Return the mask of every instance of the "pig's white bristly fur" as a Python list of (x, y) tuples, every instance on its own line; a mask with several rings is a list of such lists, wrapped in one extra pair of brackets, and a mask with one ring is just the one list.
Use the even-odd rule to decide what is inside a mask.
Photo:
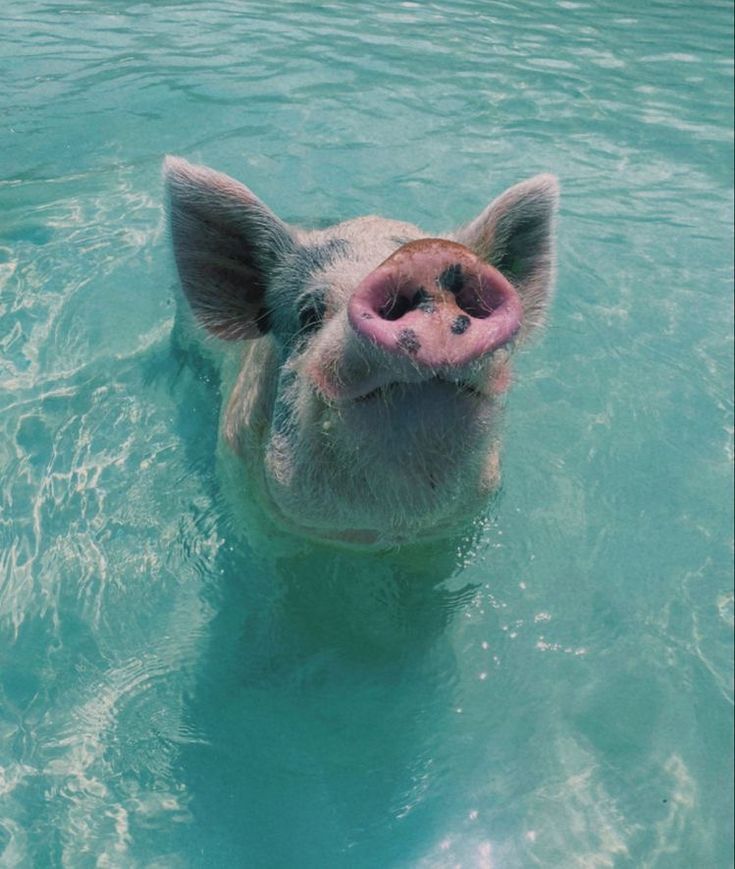
[[(509, 353), (504, 349), (457, 372), (459, 384), (400, 382), (362, 403), (334, 399), (343, 384), (378, 366), (403, 366), (403, 381), (422, 379), (410, 372), (411, 360), (399, 361), (357, 337), (347, 321), (346, 304), (358, 283), (406, 242), (426, 237), (417, 226), (373, 216), (354, 219), (323, 230), (307, 231), (285, 225), (244, 186), (222, 174), (169, 157), (165, 167), (174, 247), (184, 293), (176, 325), (185, 342), (195, 339), (220, 369), (224, 399), (221, 420), (223, 481), (236, 497), (248, 498), (247, 488), (277, 521), (302, 534), (336, 542), (378, 549), (448, 534), (473, 516), (499, 484), (498, 417), (507, 374)], [(553, 225), (559, 190), (554, 176), (541, 175), (510, 188), (491, 203), (477, 218), (445, 238), (461, 243), (505, 274), (520, 294), (525, 313), (517, 341), (521, 341), (543, 321), (554, 280)], [(316, 292), (324, 304), (323, 323), (301, 341), (294, 311), (298, 297)], [(264, 289), (243, 298), (240, 284), (244, 281)], [(303, 259), (310, 250), (325, 253)]]

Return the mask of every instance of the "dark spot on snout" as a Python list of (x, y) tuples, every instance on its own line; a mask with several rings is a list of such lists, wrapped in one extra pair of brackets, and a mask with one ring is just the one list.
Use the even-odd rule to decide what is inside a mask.
[(398, 345), (403, 349), (410, 354), (416, 354), (421, 347), (421, 345), (417, 335), (413, 329), (406, 328), (399, 331), (397, 341)]
[(464, 281), (461, 264), (455, 263), (446, 267), (437, 278), (437, 283), (440, 288), (455, 295), (459, 294), (463, 287)]
[(412, 300), (412, 307), (418, 309), (427, 314), (435, 313), (435, 301), (427, 292), (424, 287), (419, 287)]
[(453, 321), (450, 328), (452, 333), (456, 335), (461, 335), (468, 329), (471, 323), (470, 318), (465, 315), (458, 315)]

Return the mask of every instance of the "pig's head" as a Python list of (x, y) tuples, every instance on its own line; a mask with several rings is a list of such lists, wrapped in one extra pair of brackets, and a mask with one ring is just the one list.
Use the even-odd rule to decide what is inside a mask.
[(499, 483), (497, 414), (510, 381), (510, 353), (542, 322), (552, 288), (554, 257), (553, 225), (559, 190), (553, 176), (541, 175), (510, 188), (467, 225), (443, 237), (428, 237), (414, 225), (376, 217), (361, 217), (311, 232), (284, 224), (247, 188), (225, 175), (170, 157), (166, 162), (172, 240), (182, 288), (196, 320), (216, 339), (243, 344), (240, 370), (225, 404), (222, 435), (244, 462), (260, 500), (275, 518), (301, 535), (377, 549), (452, 533), (476, 514)]

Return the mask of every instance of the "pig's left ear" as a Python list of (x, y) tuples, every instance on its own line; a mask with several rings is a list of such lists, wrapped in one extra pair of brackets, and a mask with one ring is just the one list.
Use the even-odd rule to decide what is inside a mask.
[(164, 176), (168, 195), (170, 227), (175, 258), (183, 291), (197, 319), (215, 336), (229, 340), (256, 338), (268, 331), (268, 313), (265, 304), (265, 294), (269, 275), (295, 244), (287, 226), (246, 187), (228, 176), (174, 157), (167, 157), (164, 166)]
[(552, 174), (542, 174), (529, 179), (510, 188), (493, 201), (477, 218), (456, 232), (453, 237), (503, 273), (516, 288), (522, 300), (524, 311), (523, 335), (541, 324), (553, 289), (555, 266), (555, 218), (559, 196), (558, 182)]

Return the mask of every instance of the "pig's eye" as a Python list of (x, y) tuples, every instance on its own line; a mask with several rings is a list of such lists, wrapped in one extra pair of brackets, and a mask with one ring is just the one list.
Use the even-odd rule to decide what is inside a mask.
[(301, 334), (307, 334), (313, 331), (319, 327), (324, 319), (325, 309), (325, 304), (323, 296), (317, 293), (308, 293), (301, 298), (297, 309), (299, 328)]

